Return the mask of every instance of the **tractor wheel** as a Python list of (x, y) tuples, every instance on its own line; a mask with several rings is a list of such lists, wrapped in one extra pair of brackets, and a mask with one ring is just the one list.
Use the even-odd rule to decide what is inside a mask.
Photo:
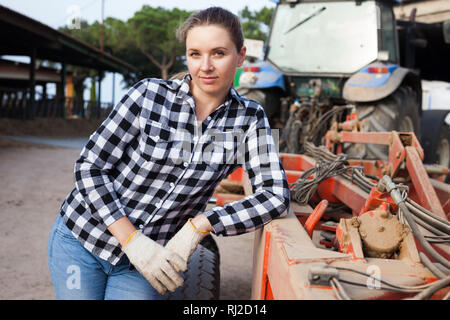
[(237, 88), (237, 92), (242, 96), (255, 101), (263, 107), (266, 114), (269, 120), (280, 111), (280, 98), (278, 94), (276, 94), (275, 90), (268, 89), (260, 90), (262, 89)]
[[(402, 86), (389, 96), (375, 103), (357, 105), (356, 110), (361, 123), (363, 132), (389, 132), (393, 130), (403, 132), (414, 132), (417, 138), (420, 139), (420, 119), (418, 102), (416, 98), (416, 94), (410, 87)], [(343, 145), (344, 151), (350, 158), (365, 159), (375, 159), (388, 160), (388, 146), (369, 144), (353, 144), (347, 143)]]
[(204, 238), (190, 258), (188, 262), (187, 270), (182, 275), (184, 280), (184, 284), (173, 292), (168, 294), (168, 300), (218, 300), (220, 297), (220, 260), (218, 248), (213, 237), (209, 235)]
[[(444, 123), (443, 123), (442, 127), (441, 125), (438, 143), (436, 151), (437, 161), (437, 163), (444, 166), (448, 168), (450, 168), (450, 129), (448, 124)], [(448, 174), (446, 178), (445, 182), (448, 183), (450, 182), (450, 174)]]
[(301, 151), (302, 145), (301, 147), (300, 140), (301, 136), (303, 132), (302, 129), (302, 122), (299, 120), (294, 120), (290, 125), (289, 130), (287, 134), (287, 151), (288, 153), (299, 154)]

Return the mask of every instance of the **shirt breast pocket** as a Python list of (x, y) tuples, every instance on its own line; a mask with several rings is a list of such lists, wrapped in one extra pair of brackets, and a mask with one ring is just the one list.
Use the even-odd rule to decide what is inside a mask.
[(228, 165), (232, 165), (236, 163), (236, 158), (237, 150), (239, 143), (239, 136), (236, 142), (237, 133), (231, 132), (220, 132), (222, 133), (217, 133), (210, 137), (204, 147), (203, 152), (203, 159), (206, 164), (214, 170), (220, 170)]
[(145, 160), (159, 164), (176, 164), (183, 160), (180, 158), (182, 143), (182, 141), (177, 141), (176, 138), (175, 130), (164, 126), (157, 122), (148, 122), (143, 130), (139, 144), (140, 154)]

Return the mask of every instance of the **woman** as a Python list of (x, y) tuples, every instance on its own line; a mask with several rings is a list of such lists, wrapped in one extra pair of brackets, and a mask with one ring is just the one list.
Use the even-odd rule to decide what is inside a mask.
[[(188, 259), (204, 236), (210, 232), (225, 236), (241, 234), (252, 231), (286, 212), (289, 205), (289, 187), (270, 132), (269, 124), (262, 107), (253, 101), (240, 97), (232, 87), (236, 68), (242, 65), (246, 51), (238, 18), (223, 8), (214, 7), (192, 14), (178, 30), (177, 37), (186, 44), (186, 57), (189, 73), (179, 80), (144, 79), (133, 86), (89, 140), (75, 164), (75, 188), (66, 198), (49, 237), (49, 266), (57, 299), (161, 299), (167, 290), (173, 291), (184, 283), (179, 271), (186, 271)], [(255, 193), (225, 206), (205, 211), (206, 205), (218, 183), (230, 173), (241, 166), (247, 171)]]

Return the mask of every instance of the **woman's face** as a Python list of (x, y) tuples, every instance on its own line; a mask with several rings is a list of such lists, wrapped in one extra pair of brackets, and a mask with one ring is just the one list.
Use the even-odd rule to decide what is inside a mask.
[(246, 50), (244, 46), (239, 53), (226, 28), (219, 25), (205, 25), (203, 26), (197, 26), (188, 31), (186, 39), (186, 57), (189, 71), (192, 77), (191, 88), (194, 94), (198, 93), (216, 97), (226, 94), (232, 85), (237, 67), (241, 66), (244, 60)]

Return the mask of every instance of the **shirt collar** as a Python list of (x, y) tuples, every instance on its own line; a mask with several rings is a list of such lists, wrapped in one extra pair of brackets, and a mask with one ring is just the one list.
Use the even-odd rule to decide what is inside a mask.
[(237, 106), (243, 108), (245, 108), (245, 105), (242, 97), (239, 95), (234, 87), (233, 87), (230, 89), (229, 96), (231, 95), (231, 98), (237, 101)]

